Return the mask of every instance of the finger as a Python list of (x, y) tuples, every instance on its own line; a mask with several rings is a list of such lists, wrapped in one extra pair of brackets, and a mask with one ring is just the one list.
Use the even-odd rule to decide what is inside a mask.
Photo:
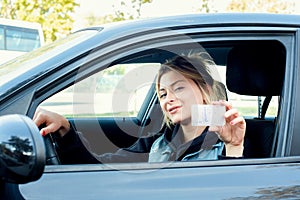
[(46, 130), (46, 128), (42, 128), (40, 131), (40, 133), (42, 136), (46, 136), (48, 134)]
[(34, 119), (35, 119), (42, 113), (43, 113), (44, 110), (42, 108), (38, 107), (35, 112), (33, 118)]
[(59, 128), (59, 126), (54, 123), (52, 123), (50, 124), (45, 127), (41, 129), (40, 133), (44, 136), (50, 133), (56, 132)]
[(50, 127), (44, 127), (46, 128), (42, 128), (40, 131), (40, 133), (42, 136), (46, 136), (48, 134), (52, 133), (51, 129), (48, 128)]
[(245, 126), (246, 124), (244, 118), (240, 116), (240, 117), (235, 118), (229, 122), (231, 123), (229, 124), (233, 125), (240, 124)]
[(222, 100), (221, 103), (226, 107), (226, 111), (233, 109), (233, 108), (232, 104), (226, 101)]
[(33, 118), (34, 123), (39, 127), (43, 124), (45, 123), (45, 118), (41, 117), (39, 114), (37, 115)]
[(231, 117), (238, 117), (239, 115), (239, 113), (237, 109), (233, 108), (231, 109), (226, 111), (224, 117), (225, 115), (226, 120), (227, 119)]

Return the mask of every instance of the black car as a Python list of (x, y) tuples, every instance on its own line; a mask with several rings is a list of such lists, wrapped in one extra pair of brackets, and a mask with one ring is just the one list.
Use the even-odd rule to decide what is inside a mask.
[[(188, 15), (149, 19), (93, 27), (78, 31), (62, 39), (17, 58), (0, 67), (0, 101), (1, 183), (0, 194), (3, 199), (205, 199), (300, 199), (300, 89), (299, 71), (300, 35), (300, 16), (263, 14), (208, 14), (206, 15)], [(184, 54), (205, 49), (214, 59), (219, 80), (226, 86), (228, 98), (244, 117), (247, 125), (244, 149), (244, 158), (207, 161), (196, 161), (153, 163), (59, 164), (59, 156), (55, 152), (57, 145), (53, 138), (41, 136), (38, 129), (32, 120), (35, 110), (39, 107), (56, 112), (66, 117), (75, 128), (83, 134), (83, 141), (91, 153), (100, 154), (131, 146), (139, 138), (160, 132), (163, 122), (163, 115), (158, 103), (153, 82), (158, 68), (162, 63), (176, 55)]]

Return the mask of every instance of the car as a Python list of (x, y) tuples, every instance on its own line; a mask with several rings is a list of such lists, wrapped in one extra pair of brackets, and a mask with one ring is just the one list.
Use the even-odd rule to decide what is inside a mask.
[[(0, 104), (1, 180), (0, 195), (4, 199), (184, 199), (300, 199), (300, 89), (299, 73), (300, 31), (300, 16), (273, 14), (232, 14), (196, 14), (164, 17), (116, 23), (83, 29), (75, 32), (66, 37), (28, 53), (0, 66)], [(231, 159), (152, 163), (142, 162), (108, 163), (96, 164), (86, 163), (60, 164), (56, 141), (53, 136), (42, 137), (32, 119), (38, 107), (53, 111), (65, 116), (76, 129), (82, 133), (82, 140), (88, 150), (94, 154), (114, 152), (118, 149), (131, 146), (138, 138), (156, 134), (160, 131), (163, 125), (163, 115), (156, 95), (154, 82), (158, 67), (173, 56), (204, 50), (208, 52), (215, 62), (215, 77), (226, 86), (228, 100), (236, 107), (246, 120), (246, 131), (243, 158)]]

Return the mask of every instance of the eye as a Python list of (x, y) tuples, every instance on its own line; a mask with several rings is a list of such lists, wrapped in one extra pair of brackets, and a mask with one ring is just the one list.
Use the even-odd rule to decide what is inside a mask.
[(162, 99), (166, 97), (167, 93), (165, 91), (164, 93), (160, 93), (159, 95), (160, 99)]
[(178, 92), (184, 89), (184, 87), (182, 86), (178, 86), (180, 87), (176, 87), (174, 91), (177, 92)]

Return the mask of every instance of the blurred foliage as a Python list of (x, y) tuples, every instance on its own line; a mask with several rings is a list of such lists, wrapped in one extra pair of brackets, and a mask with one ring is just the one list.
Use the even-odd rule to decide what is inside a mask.
[(113, 67), (108, 68), (103, 71), (103, 74), (106, 75), (121, 75), (125, 74), (126, 70), (126, 65), (122, 64), (118, 65), (116, 65)]
[[(154, 1), (152, 0), (121, 0), (119, 5), (115, 5), (113, 6), (114, 10), (114, 13), (112, 14), (107, 15), (103, 16), (96, 16), (92, 14), (86, 18), (87, 22), (87, 26), (99, 25), (100, 24), (115, 22), (119, 21), (128, 20), (139, 19), (141, 16), (141, 11), (142, 5), (147, 3), (151, 3)], [(210, 11), (211, 4), (210, 0), (200, 0), (199, 12), (209, 13)]]
[(210, 11), (210, 4), (209, 0), (201, 0), (200, 3), (201, 3), (199, 9), (198, 9), (200, 13), (209, 13)]
[(32, 22), (37, 22), (41, 24), (43, 30), (46, 43), (52, 42), (62, 36), (69, 34), (72, 28), (74, 20), (72, 15), (75, 11), (75, 8), (80, 5), (74, 1), (76, 0), (1, 0), (0, 7), (0, 17), (4, 18), (22, 20)]
[[(253, 12), (276, 13), (293, 13), (295, 5), (294, 1), (290, 0), (229, 0), (229, 2), (226, 11), (229, 12)], [(87, 22), (87, 26), (97, 25), (107, 23), (119, 21), (136, 19), (140, 18), (142, 5), (147, 3), (151, 3), (155, 0), (120, 0), (118, 4), (113, 5), (114, 13), (104, 16), (97, 16), (91, 15), (86, 18)], [(197, 12), (202, 13), (214, 13), (219, 11), (215, 7), (216, 2), (221, 0), (199, 0), (199, 4), (194, 6), (198, 6)]]
[(148, 3), (150, 3), (154, 0), (126, 0), (128, 1), (123, 0), (121, 2), (120, 0), (120, 5), (113, 5), (114, 11), (114, 13), (107, 15), (98, 17), (93, 15), (93, 14), (87, 17), (87, 26), (91, 26), (96, 25), (107, 23), (120, 21), (127, 20), (131, 20), (140, 18), (142, 5)]
[(294, 2), (290, 0), (231, 0), (231, 1), (227, 8), (227, 11), (234, 12), (252, 12), (271, 13), (277, 13), (288, 14), (293, 13), (294, 9)]
[[(112, 20), (115, 21), (130, 20), (139, 18), (141, 15), (141, 8), (143, 4), (152, 2), (152, 0), (131, 0), (131, 1), (129, 4), (127, 0), (125, 4), (125, 1), (121, 1), (120, 4), (119, 9), (113, 9), (115, 10), (114, 16)], [(113, 7), (115, 8), (115, 6)]]

